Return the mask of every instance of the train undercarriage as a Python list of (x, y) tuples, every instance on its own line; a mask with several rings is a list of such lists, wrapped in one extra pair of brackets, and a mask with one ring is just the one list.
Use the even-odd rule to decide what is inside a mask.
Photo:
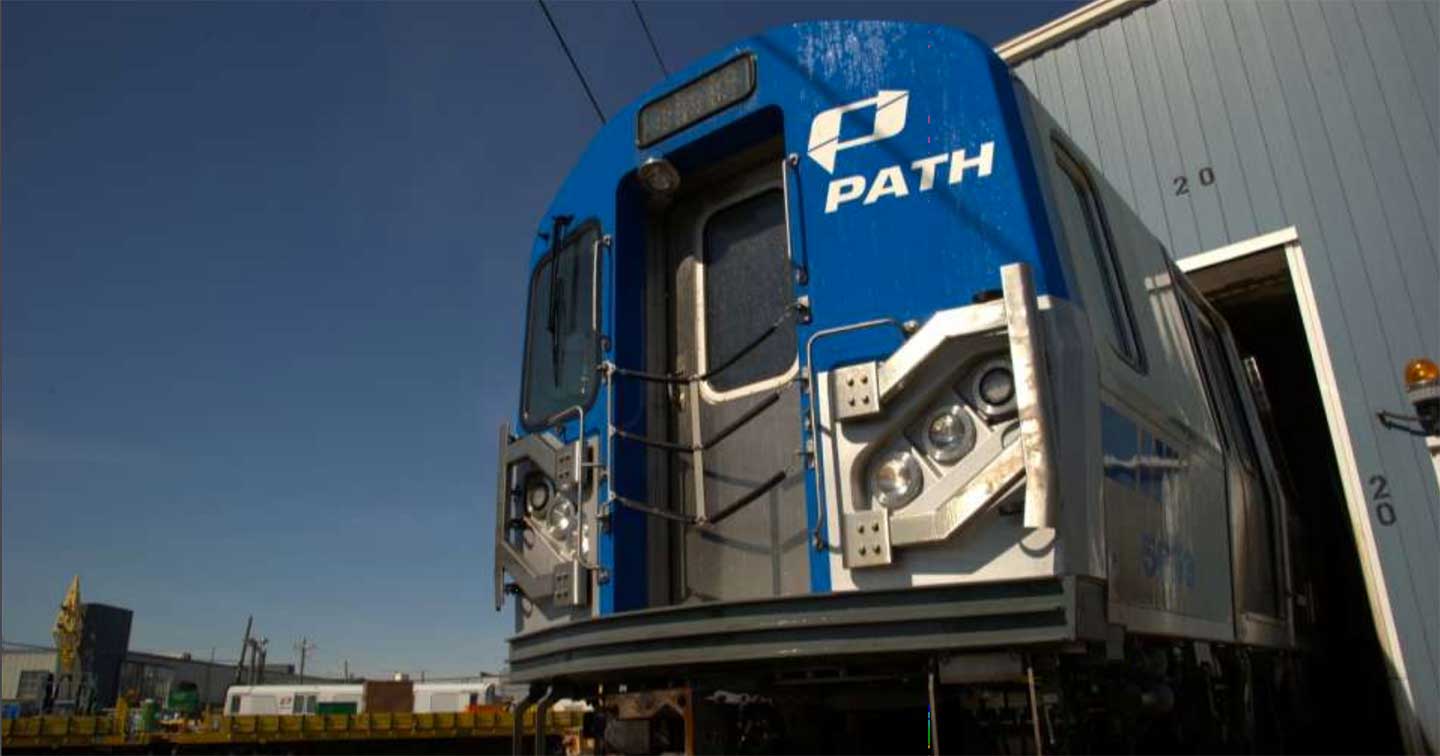
[[(1220, 644), (1118, 637), (1116, 641), (1035, 647), (1030, 653), (984, 652), (937, 656), (909, 655), (698, 671), (681, 678), (654, 675), (628, 685), (537, 683), (520, 707), (543, 706), (562, 697), (587, 698), (596, 706), (583, 731), (596, 753), (643, 754), (901, 753), (1242, 753), (1314, 750), (1323, 744), (1308, 743), (1296, 717), (1302, 709), (1292, 655)], [(516, 738), (515, 753), (537, 753), (527, 739)]]

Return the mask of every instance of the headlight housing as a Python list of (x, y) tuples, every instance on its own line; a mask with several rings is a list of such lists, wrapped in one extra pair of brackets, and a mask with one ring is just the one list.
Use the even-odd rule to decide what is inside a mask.
[(963, 407), (957, 403), (951, 403), (930, 414), (924, 426), (923, 435), (923, 444), (930, 458), (942, 464), (949, 464), (959, 460), (973, 449), (976, 439), (976, 430), (972, 420)]
[(918, 496), (923, 486), (923, 475), (915, 456), (909, 451), (894, 451), (882, 455), (871, 465), (868, 477), (869, 487), (872, 502), (877, 506), (892, 509), (902, 507)]
[(545, 523), (548, 531), (554, 538), (563, 542), (574, 530), (577, 519), (577, 510), (573, 500), (562, 494), (556, 496), (550, 507)]

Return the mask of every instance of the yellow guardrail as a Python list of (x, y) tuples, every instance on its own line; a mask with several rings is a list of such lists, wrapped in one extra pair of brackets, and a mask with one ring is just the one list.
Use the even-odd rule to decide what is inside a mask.
[[(508, 708), (497, 706), (464, 713), (406, 713), (212, 716), (180, 731), (126, 732), (117, 728), (113, 716), (35, 716), (3, 721), (0, 743), (5, 748), (83, 748), (170, 744), (175, 746), (253, 743), (257, 744), (314, 741), (374, 740), (405, 740), (510, 737), (515, 719)], [(581, 726), (582, 712), (550, 711), (546, 728), (557, 735)], [(526, 733), (534, 733), (534, 709), (527, 711), (523, 723)]]

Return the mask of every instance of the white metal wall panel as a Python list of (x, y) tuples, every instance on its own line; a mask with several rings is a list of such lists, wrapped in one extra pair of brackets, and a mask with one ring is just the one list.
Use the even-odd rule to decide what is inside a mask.
[[(1415, 356), (1440, 357), (1440, 33), (1440, 3), (1422, 1), (1293, 2), (1160, 0), (1092, 29), (1019, 64), (1017, 73), (1178, 259), (1291, 225), (1298, 227), (1342, 402), (1356, 469), (1344, 482), (1357, 520), (1367, 571), (1387, 586), (1380, 611), (1382, 640), (1399, 653), (1398, 663), (1432, 743), (1440, 742), (1440, 559), (1440, 489), (1422, 440), (1379, 425), (1377, 411), (1409, 411), (1398, 371)], [(1390, 526), (1376, 519), (1373, 503), (1377, 476), (1384, 477), (1398, 519)]]
[(42, 670), (55, 672), (57, 661), (56, 651), (50, 650), (26, 650), (6, 650), (0, 660), (0, 699), (13, 699), (17, 693), (21, 673), (28, 670)]
[(1229, 17), (1229, 12), (1224, 3), (1203, 3), (1198, 6), (1201, 19), (1200, 29), (1208, 43), (1220, 99), (1217, 112), (1220, 116), (1228, 115), (1228, 126), (1238, 154), (1238, 175), (1242, 179), (1253, 214), (1257, 232), (1261, 233), (1288, 226), (1289, 222), (1281, 205), (1280, 192), (1267, 150), (1254, 91), (1241, 55), (1241, 44)]
[[(1123, 26), (1119, 24), (1110, 24), (1098, 30), (1096, 36), (1100, 37), (1106, 77), (1110, 82), (1114, 103), (1114, 110), (1124, 149), (1119, 159), (1124, 162), (1129, 181), (1125, 184), (1115, 182), (1149, 228), (1168, 244), (1172, 241), (1168, 232), (1169, 224), (1163, 202), (1163, 187), (1155, 166), (1154, 152), (1141, 103), (1138, 83), (1132, 66), (1128, 64), (1130, 53)], [(1123, 172), (1116, 167), (1101, 164), (1107, 177)], [(1111, 60), (1127, 63), (1123, 65), (1110, 65)]]
[[(1432, 131), (1432, 136), (1440, 141), (1440, 52), (1435, 45), (1434, 36), (1440, 24), (1440, 10), (1430, 3), (1420, 2), (1404, 2), (1400, 3), (1376, 3), (1388, 11), (1400, 42), (1400, 52), (1411, 72), (1416, 93), (1424, 105), (1428, 124)], [(1361, 8), (1368, 4), (1361, 2)]]

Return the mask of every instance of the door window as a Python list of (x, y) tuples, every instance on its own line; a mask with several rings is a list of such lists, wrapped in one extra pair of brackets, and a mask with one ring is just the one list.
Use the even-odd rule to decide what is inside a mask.
[(786, 233), (784, 200), (781, 190), (772, 189), (731, 204), (710, 216), (703, 229), (703, 294), (700, 305), (703, 310), (703, 370), (714, 373), (708, 381), (711, 388), (723, 393), (784, 376), (797, 364), (797, 335), (792, 321), (786, 322), (772, 334), (766, 335), (787, 312), (794, 300)]

